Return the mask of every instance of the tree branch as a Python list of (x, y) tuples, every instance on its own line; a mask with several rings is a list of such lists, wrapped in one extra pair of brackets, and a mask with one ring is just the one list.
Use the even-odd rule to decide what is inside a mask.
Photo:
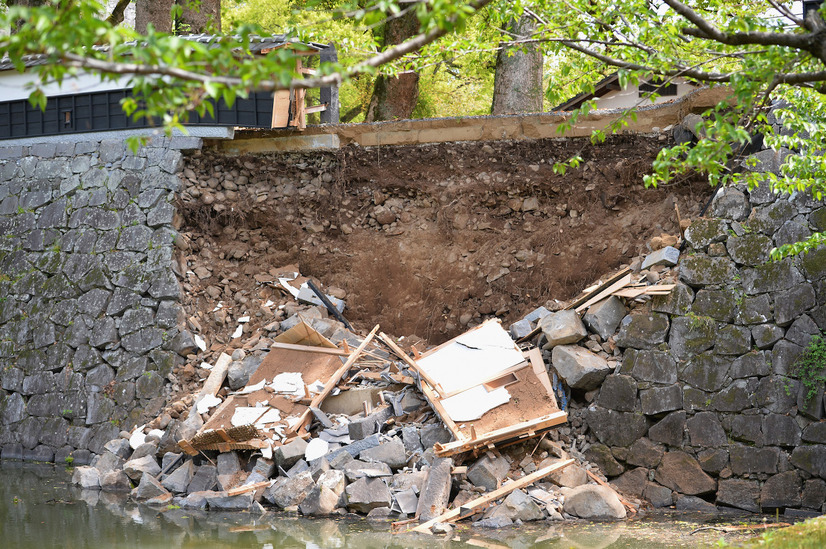
[(109, 25), (115, 26), (123, 22), (125, 10), (132, 1), (133, 0), (119, 0), (118, 2), (109, 16), (106, 21)]

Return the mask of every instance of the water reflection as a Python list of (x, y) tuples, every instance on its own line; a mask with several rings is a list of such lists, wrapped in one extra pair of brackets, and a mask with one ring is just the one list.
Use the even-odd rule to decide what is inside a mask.
[(633, 547), (665, 548), (705, 546), (716, 541), (720, 534), (708, 534), (704, 537), (690, 535), (698, 522), (678, 521), (669, 517), (617, 523), (539, 523), (492, 531), (464, 526), (445, 536), (428, 536), (416, 534), (389, 534), (389, 523), (353, 518), (330, 520), (311, 519), (272, 513), (256, 516), (245, 513), (223, 513), (167, 508), (162, 509), (139, 506), (128, 501), (126, 495), (79, 489), (70, 485), (70, 473), (59, 467), (3, 461), (0, 465), (0, 529), (3, 547), (42, 549), (47, 547), (82, 548), (232, 548), (268, 549), (297, 548), (303, 549), (356, 547), (363, 548), (499, 547), (526, 548), (530, 547), (595, 549)]

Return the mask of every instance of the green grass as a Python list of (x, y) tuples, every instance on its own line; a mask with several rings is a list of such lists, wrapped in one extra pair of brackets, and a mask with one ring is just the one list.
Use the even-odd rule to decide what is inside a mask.
[(722, 547), (744, 547), (748, 549), (753, 549), (759, 547), (765, 547), (773, 549), (818, 549), (826, 547), (826, 515), (801, 522), (789, 527), (767, 531), (758, 536), (743, 543), (734, 545), (723, 544)]

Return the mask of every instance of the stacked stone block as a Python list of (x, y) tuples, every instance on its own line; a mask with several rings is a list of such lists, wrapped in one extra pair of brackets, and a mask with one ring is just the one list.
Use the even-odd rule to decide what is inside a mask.
[(151, 415), (162, 404), (164, 383), (176, 360), (170, 344), (178, 333), (180, 287), (172, 269), (174, 196), (179, 186), (178, 172), (183, 168), (181, 148), (200, 147), (200, 140), (155, 138), (133, 154), (122, 139), (41, 144), (0, 148), (0, 442), (2, 457), (61, 461), (71, 455), (81, 462), (92, 452), (101, 453), (105, 443), (136, 423), (144, 412)]
[(776, 195), (761, 187), (751, 192), (733, 188), (717, 195), (711, 207), (715, 217), (695, 219), (685, 235), (688, 244), (680, 263), (680, 283), (670, 295), (657, 298), (625, 319), (615, 342), (625, 349), (621, 368), (604, 382), (597, 399), (585, 414), (597, 443), (588, 451), (616, 474), (640, 479), (639, 492), (672, 489), (672, 498), (661, 498), (661, 504), (678, 503), (687, 496), (699, 496), (716, 504), (754, 511), (769, 511), (780, 508), (799, 513), (826, 511), (826, 436), (823, 388), (814, 398), (806, 399), (807, 390), (794, 374), (794, 363), (815, 335), (826, 329), (826, 248), (801, 256), (768, 263), (770, 249), (826, 229), (826, 206), (804, 195)]

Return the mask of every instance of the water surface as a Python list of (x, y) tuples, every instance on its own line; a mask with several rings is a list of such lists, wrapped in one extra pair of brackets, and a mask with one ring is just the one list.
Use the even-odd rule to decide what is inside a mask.
[[(310, 519), (277, 513), (256, 516), (245, 513), (198, 512), (171, 508), (152, 508), (128, 502), (125, 496), (77, 488), (70, 484), (70, 470), (52, 465), (0, 461), (0, 547), (20, 549), (44, 549), (59, 547), (68, 549), (143, 548), (206, 548), (304, 549), (357, 547), (361, 548), (502, 547), (580, 548), (585, 549), (707, 547), (725, 535), (717, 531), (705, 531), (692, 535), (695, 529), (717, 523), (720, 518), (697, 515), (660, 514), (623, 522), (599, 523), (582, 521), (559, 523), (536, 523), (499, 530), (476, 528), (463, 524), (450, 535), (390, 534), (389, 523), (368, 521), (360, 518)], [(726, 541), (736, 541), (729, 535)]]

